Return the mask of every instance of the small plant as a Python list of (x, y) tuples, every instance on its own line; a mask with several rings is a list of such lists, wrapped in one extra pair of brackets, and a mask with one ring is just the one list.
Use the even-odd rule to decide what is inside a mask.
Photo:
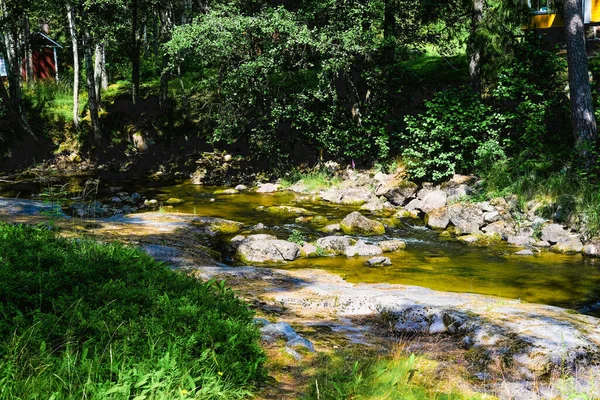
[(297, 229), (293, 229), (291, 233), (287, 239), (289, 241), (297, 244), (301, 246), (306, 242), (305, 238), (302, 231), (301, 231)]
[(318, 245), (316, 247), (316, 252), (315, 254), (319, 257), (324, 257), (326, 254), (325, 249), (322, 247)]

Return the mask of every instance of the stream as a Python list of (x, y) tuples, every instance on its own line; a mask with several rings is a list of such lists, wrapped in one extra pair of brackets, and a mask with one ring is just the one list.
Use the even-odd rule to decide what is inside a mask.
[[(513, 253), (519, 250), (504, 243), (487, 247), (471, 247), (452, 239), (440, 238), (436, 232), (423, 227), (421, 221), (408, 219), (399, 226), (387, 229), (385, 237), (377, 237), (376, 241), (401, 238), (408, 245), (405, 251), (386, 254), (392, 260), (393, 266), (372, 268), (363, 265), (368, 257), (326, 257), (302, 259), (276, 267), (284, 269), (322, 269), (338, 275), (353, 283), (395, 283), (425, 287), (440, 291), (463, 292), (498, 296), (574, 309), (589, 315), (600, 316), (600, 260), (585, 258), (580, 255), (561, 255), (545, 250), (533, 256), (518, 256)], [(171, 197), (185, 201), (167, 211), (191, 213), (203, 216), (218, 217), (240, 222), (250, 226), (261, 223), (267, 226), (267, 232), (286, 240), (292, 232), (300, 233), (307, 241), (327, 235), (317, 230), (323, 226), (296, 222), (297, 214), (273, 213), (257, 210), (259, 206), (289, 205), (304, 208), (328, 219), (330, 224), (337, 222), (357, 208), (328, 204), (289, 192), (266, 194), (244, 192), (234, 195), (214, 195), (215, 190), (223, 188), (196, 186), (188, 182), (165, 185), (146, 181), (111, 181), (110, 185), (101, 185), (96, 196), (103, 199), (118, 191), (137, 192), (149, 199), (157, 199), (161, 204)], [(25, 182), (17, 184), (1, 184), (0, 196), (27, 199), (46, 190), (44, 184), (33, 182)], [(81, 192), (85, 178), (73, 178), (65, 183), (70, 193)], [(236, 264), (224, 253), (226, 263)], [(370, 215), (374, 219), (385, 219), (385, 216)], [(214, 244), (222, 246), (230, 237)], [(371, 243), (375, 238), (362, 238)]]

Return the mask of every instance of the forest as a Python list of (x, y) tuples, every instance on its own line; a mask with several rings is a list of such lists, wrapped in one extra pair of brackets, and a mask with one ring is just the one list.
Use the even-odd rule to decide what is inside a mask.
[(272, 399), (579, 398), (600, 398), (600, 269), (600, 173), (597, 119), (600, 114), (600, 0), (0, 0), (0, 399), (213, 399), (258, 398)]

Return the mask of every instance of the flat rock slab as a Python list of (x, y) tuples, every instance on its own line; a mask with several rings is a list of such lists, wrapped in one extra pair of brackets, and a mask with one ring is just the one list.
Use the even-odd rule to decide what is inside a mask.
[(250, 287), (257, 281), (273, 283), (262, 287), (261, 291), (276, 304), (281, 305), (301, 315), (313, 315), (323, 313), (340, 318), (377, 315), (383, 312), (396, 318), (395, 330), (431, 334), (447, 332), (462, 335), (467, 346), (479, 348), (491, 358), (504, 358), (509, 357), (521, 379), (535, 379), (551, 371), (568, 369), (584, 371), (589, 363), (600, 356), (600, 326), (599, 319), (556, 307), (474, 294), (440, 292), (421, 287), (385, 284), (350, 284), (340, 277), (323, 271), (311, 270), (287, 271), (263, 268), (198, 267), (197, 275), (205, 279), (218, 277), (228, 279), (235, 286), (244, 283)]
[(31, 200), (0, 198), (0, 214), (29, 216), (38, 215), (46, 213), (51, 213), (60, 216), (64, 216), (59, 205), (43, 202)]

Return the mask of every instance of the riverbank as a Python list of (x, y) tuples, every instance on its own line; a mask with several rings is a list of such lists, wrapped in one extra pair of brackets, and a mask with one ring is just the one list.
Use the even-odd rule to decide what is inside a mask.
[[(225, 233), (231, 238), (233, 226), (243, 232), (242, 225), (226, 220), (179, 213), (153, 212), (106, 219), (51, 218), (52, 223), (66, 236), (79, 237), (83, 235), (100, 240), (120, 240), (143, 248), (156, 258), (203, 279), (224, 279), (263, 316), (271, 323), (288, 322), (303, 337), (311, 341), (317, 352), (334, 352), (345, 349), (353, 343), (391, 350), (400, 337), (410, 351), (443, 361), (445, 374), (451, 374), (452, 368), (458, 368), (455, 378), (474, 391), (490, 393), (502, 398), (541, 398), (559, 395), (561, 390), (595, 394), (598, 371), (600, 336), (597, 319), (559, 308), (488, 296), (439, 292), (417, 287), (383, 284), (351, 284), (337, 275), (317, 270), (286, 270), (260, 267), (228, 267), (213, 261), (214, 249), (201, 244), (203, 238), (214, 238)], [(314, 356), (300, 352), (300, 364), (293, 355), (281, 355), (290, 346), (279, 341), (265, 343), (268, 353), (296, 375), (295, 380), (286, 379), (279, 363), (274, 368), (283, 386), (309, 385), (311, 377), (310, 372), (303, 372), (314, 360)], [(38, 212), (47, 205), (43, 203), (3, 200), (2, 220), (26, 223), (39, 223), (50, 219)], [(285, 398), (298, 398), (297, 390)], [(264, 398), (272, 398), (274, 388)], [(444, 354), (452, 354), (451, 359), (444, 358)], [(300, 371), (290, 365), (300, 365)]]

